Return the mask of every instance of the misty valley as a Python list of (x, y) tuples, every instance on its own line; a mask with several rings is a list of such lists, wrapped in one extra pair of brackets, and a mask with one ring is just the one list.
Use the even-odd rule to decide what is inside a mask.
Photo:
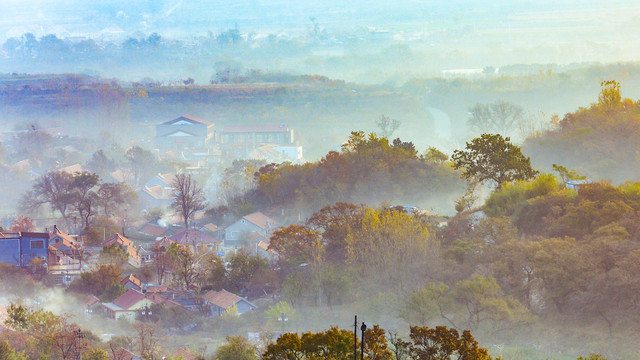
[(0, 286), (0, 359), (109, 359), (256, 360), (367, 359), (372, 360), (485, 359), (635, 359), (640, 355), (640, 94), (640, 54), (635, 46), (640, 7), (632, 1), (507, 2), (486, 0), (390, 4), (381, 0), (340, 5), (332, 3), (163, 1), (145, 4), (115, 0), (110, 5), (79, 1), (9, 0), (0, 6)]

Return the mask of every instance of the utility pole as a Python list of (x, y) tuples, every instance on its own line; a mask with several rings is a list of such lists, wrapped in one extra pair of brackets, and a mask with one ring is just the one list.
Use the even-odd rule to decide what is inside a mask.
[(355, 315), (354, 324), (354, 360), (357, 360), (357, 332), (358, 328), (357, 315)]
[(364, 346), (365, 342), (364, 335), (365, 337), (365, 332), (367, 328), (366, 324), (363, 321), (360, 329), (361, 329), (362, 332), (361, 343), (361, 360), (364, 360)]

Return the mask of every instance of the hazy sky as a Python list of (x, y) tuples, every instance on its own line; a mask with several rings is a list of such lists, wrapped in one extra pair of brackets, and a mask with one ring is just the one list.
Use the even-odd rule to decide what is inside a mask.
[[(238, 25), (241, 30), (260, 31), (303, 29), (310, 26), (310, 18), (314, 16), (321, 25), (334, 28), (352, 28), (361, 26), (380, 27), (390, 27), (418, 23), (451, 22), (456, 23), (465, 22), (485, 25), (503, 20), (516, 21), (524, 14), (529, 20), (542, 21), (540, 17), (531, 17), (531, 13), (541, 14), (568, 11), (579, 15), (590, 10), (601, 14), (599, 23), (608, 22), (606, 10), (615, 12), (610, 16), (640, 20), (640, 2), (628, 0), (581, 0), (552, 1), (548, 0), (457, 0), (451, 1), (431, 0), (427, 1), (417, 0), (394, 1), (388, 0), (351, 0), (346, 2), (331, 0), (304, 0), (300, 1), (280, 0), (215, 0), (209, 1), (191, 0), (0, 0), (0, 39), (32, 32), (38, 36), (48, 33), (71, 36), (95, 36), (101, 32), (147, 33), (156, 32), (170, 36), (184, 36), (222, 30)], [(569, 26), (574, 19), (564, 16), (556, 20), (558, 26), (563, 25), (563, 18)]]

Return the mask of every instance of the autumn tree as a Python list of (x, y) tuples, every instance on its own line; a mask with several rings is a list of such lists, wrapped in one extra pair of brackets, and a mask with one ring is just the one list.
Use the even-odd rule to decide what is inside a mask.
[(416, 327), (412, 326), (410, 329), (410, 336), (412, 343), (410, 346), (410, 354), (413, 359), (428, 360), (446, 360), (454, 358), (468, 360), (491, 360), (487, 350), (479, 346), (478, 342), (474, 339), (469, 330), (465, 330), (461, 335), (455, 328), (448, 328), (444, 326), (437, 326), (436, 328), (422, 327)]
[(406, 289), (417, 279), (432, 275), (435, 270), (438, 258), (433, 237), (429, 233), (428, 225), (406, 213), (392, 209), (372, 209), (368, 208), (363, 210), (355, 225), (351, 228), (346, 238), (347, 264), (357, 273), (363, 276), (363, 284), (382, 286), (398, 291)]
[(174, 190), (172, 208), (181, 214), (186, 229), (189, 229), (189, 220), (194, 216), (195, 212), (205, 209), (205, 200), (203, 190), (191, 176), (192, 175), (179, 174), (175, 176), (172, 186)]
[(256, 360), (257, 358), (256, 354), (257, 350), (255, 346), (250, 343), (247, 339), (242, 336), (226, 336), (226, 344), (222, 345), (218, 348), (214, 357), (214, 360)]
[(198, 257), (188, 247), (176, 243), (172, 243), (167, 250), (167, 253), (171, 259), (172, 263), (174, 280), (185, 290), (190, 290), (195, 283), (196, 279), (199, 274), (198, 269)]
[(137, 341), (138, 349), (142, 358), (147, 359), (153, 359), (155, 354), (158, 350), (158, 343), (159, 339), (154, 326), (142, 322), (138, 322), (132, 326), (135, 332), (135, 336)]
[(524, 156), (518, 146), (512, 144), (509, 137), (505, 138), (498, 134), (482, 134), (481, 136), (466, 143), (466, 150), (455, 150), (452, 156), (454, 168), (463, 170), (462, 176), (468, 180), (474, 180), (482, 182), (489, 180), (494, 183), (499, 190), (503, 183), (516, 180), (525, 180), (533, 178), (538, 172), (531, 167), (530, 158)]
[(48, 353), (55, 354), (64, 360), (77, 357), (79, 351), (86, 345), (80, 335), (82, 330), (76, 325), (69, 322), (66, 316), (58, 316), (48, 311), (40, 310), (35, 310), (19, 305), (11, 304), (7, 309), (7, 317), (4, 322), (4, 325), (11, 329), (25, 334), (36, 342), (36, 345), (44, 355)]
[(111, 244), (113, 245), (103, 247), (103, 248), (99, 255), (101, 263), (106, 264), (116, 265), (117, 266), (121, 266), (126, 263), (129, 257), (127, 250), (120, 246), (116, 244)]
[(10, 232), (28, 232), (33, 231), (35, 227), (31, 218), (24, 216), (20, 215), (14, 220), (13, 220), (9, 229)]

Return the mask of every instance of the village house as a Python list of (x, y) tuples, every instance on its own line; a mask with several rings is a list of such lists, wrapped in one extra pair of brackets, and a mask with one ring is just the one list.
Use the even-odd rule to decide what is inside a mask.
[(272, 219), (260, 212), (256, 212), (245, 216), (228, 227), (224, 231), (224, 248), (237, 248), (245, 246), (250, 246), (252, 237), (256, 242), (256, 234), (262, 237), (262, 239), (268, 239), (271, 233), (276, 226), (276, 222)]
[(48, 256), (49, 240), (49, 233), (28, 232), (6, 233), (0, 232), (0, 262), (3, 263), (23, 267), (28, 267), (33, 259), (39, 258), (46, 262)]
[(214, 126), (212, 122), (190, 115), (184, 115), (174, 119), (163, 123), (156, 126), (156, 145), (160, 148), (167, 149), (169, 148), (175, 151), (184, 151), (185, 149), (204, 148), (211, 136), (213, 136)]
[(294, 144), (294, 130), (285, 125), (260, 124), (262, 125), (235, 125), (225, 126), (220, 135), (220, 142), (223, 147), (233, 147), (246, 148), (247, 150), (254, 149), (265, 144), (274, 144), (288, 146)]
[(239, 315), (257, 308), (255, 305), (244, 298), (223, 289), (220, 291), (210, 291), (203, 296), (203, 298), (210, 307), (210, 312), (211, 316), (220, 316), (234, 308)]
[(155, 303), (142, 293), (133, 289), (129, 289), (126, 293), (122, 295), (110, 303), (103, 303), (102, 305), (105, 310), (105, 314), (109, 318), (117, 320), (126, 319), (124, 320), (134, 321), (140, 313), (141, 316), (143, 311), (148, 311), (149, 307)]
[(53, 230), (49, 235), (49, 257), (48, 261), (49, 265), (67, 266), (74, 265), (80, 266), (80, 263), (83, 249), (82, 247), (82, 243), (75, 238), (62, 231), (55, 224)]
[(204, 250), (215, 252), (219, 251), (219, 246), (222, 241), (220, 239), (196, 229), (185, 229), (169, 237), (168, 240), (175, 242), (181, 245), (189, 246), (192, 251), (196, 252)]
[(128, 289), (132, 289), (137, 291), (142, 292), (144, 285), (135, 275), (131, 274), (127, 276), (120, 281), (121, 285)]
[(133, 245), (132, 241), (118, 233), (116, 233), (103, 244), (104, 247), (108, 247), (114, 245), (124, 249), (127, 252), (128, 256), (127, 262), (134, 267), (138, 268), (142, 266), (143, 261), (140, 255), (140, 251), (137, 247)]

